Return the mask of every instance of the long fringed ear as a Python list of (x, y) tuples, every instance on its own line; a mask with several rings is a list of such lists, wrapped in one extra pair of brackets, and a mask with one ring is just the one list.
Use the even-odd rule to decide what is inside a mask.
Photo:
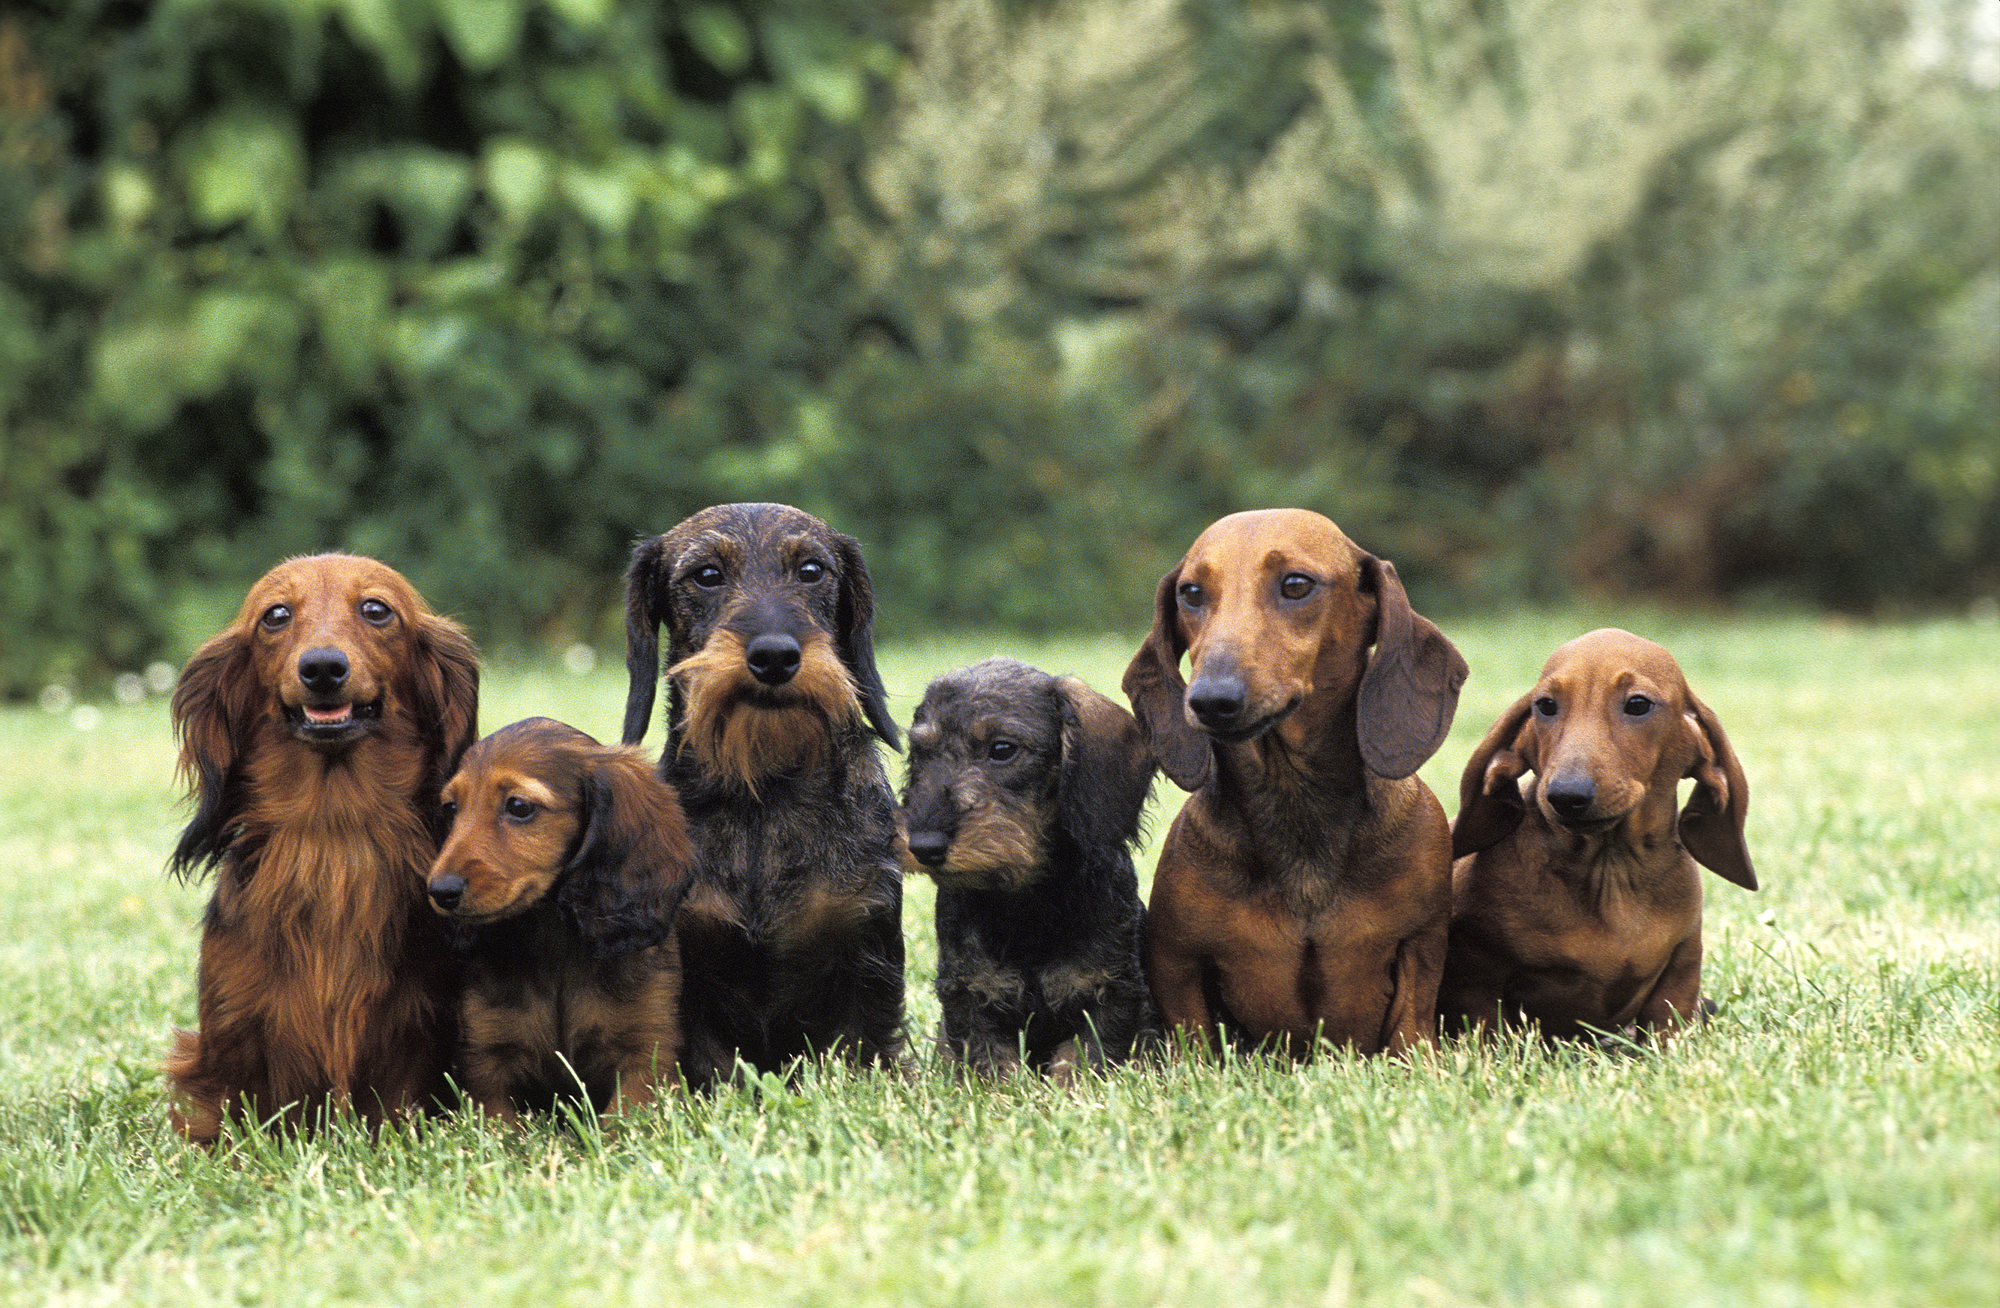
[(1356, 698), (1360, 750), (1365, 766), (1378, 776), (1394, 779), (1410, 776), (1439, 749), (1449, 731), (1468, 670), (1465, 660), (1435, 625), (1413, 611), (1392, 563), (1368, 556), (1362, 564), (1363, 588), (1374, 588), (1378, 603), (1375, 646)]
[(604, 750), (585, 771), (582, 783), (579, 832), (556, 892), (557, 902), (597, 958), (618, 957), (665, 941), (687, 889), (694, 855), (677, 798), (636, 750)]
[(1519, 778), (1536, 765), (1530, 758), (1532, 741), (1526, 727), (1533, 691), (1521, 697), (1494, 723), (1471, 756), (1460, 778), (1460, 806), (1452, 827), (1452, 855), (1454, 859), (1492, 847), (1514, 831), (1525, 817), (1526, 803), (1518, 784)]
[(1179, 629), (1177, 597), (1180, 569), (1178, 565), (1163, 577), (1156, 591), (1153, 627), (1123, 674), (1121, 685), (1143, 736), (1166, 775), (1184, 790), (1197, 791), (1208, 781), (1213, 765), (1211, 738), (1187, 722), (1185, 711), (1186, 684), (1178, 667), (1186, 648)]
[(1747, 778), (1717, 717), (1690, 693), (1689, 703), (1700, 754), (1688, 773), (1697, 782), (1679, 818), (1679, 836), (1684, 847), (1699, 862), (1727, 880), (1754, 892), (1758, 884), (1745, 838), (1748, 798)]
[(184, 880), (201, 875), (221, 859), (229, 847), (240, 801), (236, 765), (243, 752), (258, 709), (259, 688), (250, 665), (250, 644), (234, 629), (210, 639), (192, 655), (179, 676), (171, 701), (171, 714), (180, 745), (178, 771), (197, 807), (169, 859), (169, 869)]
[(425, 612), (413, 623), (416, 640), (415, 712), (418, 721), (434, 725), (432, 793), (441, 788), (477, 735), (480, 665), (477, 651), (467, 632), (455, 621)]
[(652, 714), (660, 668), (658, 632), (663, 620), (659, 596), (666, 586), (660, 570), (666, 537), (656, 536), (640, 541), (633, 550), (626, 578), (626, 661), (628, 673), (628, 692), (622, 732), (623, 744), (632, 745), (642, 742)]
[(1057, 680), (1062, 716), (1062, 760), (1057, 797), (1057, 822), (1080, 849), (1097, 849), (1130, 844), (1139, 837), (1141, 817), (1157, 766), (1134, 718), (1125, 709), (1070, 675)]
[(887, 706), (886, 695), (876, 663), (872, 645), (872, 623), (875, 607), (872, 582), (856, 540), (836, 532), (835, 538), (840, 560), (839, 574), (841, 590), (839, 600), (837, 645), (841, 659), (855, 682), (867, 720), (877, 735), (893, 749), (900, 749), (899, 733)]

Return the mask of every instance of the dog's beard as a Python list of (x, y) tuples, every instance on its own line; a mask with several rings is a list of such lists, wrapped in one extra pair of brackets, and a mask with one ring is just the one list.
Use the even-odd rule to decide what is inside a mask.
[(755, 798), (761, 782), (782, 774), (800, 774), (817, 768), (826, 761), (835, 728), (861, 721), (861, 704), (855, 682), (824, 637), (809, 641), (803, 648), (799, 671), (784, 686), (765, 687), (748, 671), (740, 638), (718, 631), (701, 650), (667, 670), (683, 691), (685, 710), (680, 748), (691, 751), (706, 772), (745, 788)]

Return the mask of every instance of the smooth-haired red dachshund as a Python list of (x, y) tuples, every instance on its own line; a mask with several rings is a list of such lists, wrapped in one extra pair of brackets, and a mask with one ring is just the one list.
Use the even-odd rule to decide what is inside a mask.
[(173, 852), (170, 867), (187, 879), (215, 868), (216, 882), (203, 924), (198, 983), (198, 1030), (180, 1032), (167, 1062), (176, 1126), (191, 1142), (213, 1143), (230, 1117), (310, 1126), (331, 1108), (350, 1107), (372, 1125), (447, 1095), (458, 967), (440, 922), (426, 905), (422, 883), (437, 849), (437, 793), (476, 731), (479, 662), (462, 628), (432, 612), (401, 574), (371, 559), (328, 553), (282, 562), (252, 587), (234, 621), (195, 653), (182, 671), (172, 702), (181, 760), (197, 808)]
[[(1602, 628), (1562, 645), (1547, 661), (1535, 686), (1503, 713), (1471, 756), (1461, 778), (1461, 808), (1454, 826), (1454, 901), (1450, 941), (1439, 1001), (1446, 1028), (1532, 1026), (1551, 1039), (1668, 1034), (1705, 1010), (1700, 996), (1702, 888), (1697, 862), (1745, 889), (1758, 888), (1744, 834), (1749, 794), (1745, 773), (1716, 715), (1691, 692), (1677, 663), (1664, 647), (1624, 631)], [(1695, 781), (1683, 808), (1677, 788), (1688, 777)], [(1519, 781), (1531, 771), (1535, 779), (1526, 797)]]
[(1436, 1042), (1435, 1004), (1450, 912), (1450, 834), (1440, 804), (1414, 772), (1443, 743), (1467, 666), (1437, 627), (1413, 611), (1392, 565), (1362, 550), (1317, 512), (1283, 509), (1233, 514), (1209, 526), (1158, 586), (1154, 627), (1125, 674), (1124, 687), (1164, 771), (1191, 794), (1165, 840), (1150, 899), (1146, 951), (1148, 977), (1167, 1023), (1209, 1044), (1224, 1038), (1306, 1054), (1320, 1040), (1363, 1053), (1396, 1052)]

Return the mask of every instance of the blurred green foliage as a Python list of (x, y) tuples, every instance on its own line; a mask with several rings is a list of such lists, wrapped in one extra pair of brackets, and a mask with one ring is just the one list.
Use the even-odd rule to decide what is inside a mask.
[(1182, 0), (955, 0), (885, 5), (853, 0), (29, 0), (0, 18), (0, 694), (137, 666), (205, 634), (176, 626), (193, 596), (234, 596), (284, 554), (341, 546), (390, 561), (485, 641), (612, 640), (629, 542), (720, 499), (783, 498), (826, 516), (867, 548), (888, 627), (1123, 628), (1143, 622), (1152, 582), (1210, 517), (1279, 501), (1325, 509), (1437, 605), (1645, 593), (1699, 601), (1765, 595), (1875, 612), (2000, 590), (2000, 101), (1979, 78), (1970, 5), (1879, 0), (1695, 0), (1676, 6)]

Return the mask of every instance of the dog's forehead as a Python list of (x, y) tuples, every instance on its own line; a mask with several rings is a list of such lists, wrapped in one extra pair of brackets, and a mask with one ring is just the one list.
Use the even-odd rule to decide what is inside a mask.
[(1661, 645), (1618, 628), (1604, 628), (1581, 635), (1559, 647), (1546, 661), (1540, 678), (1543, 684), (1574, 683), (1578, 689), (1599, 684), (1618, 688), (1642, 679), (1657, 688), (1685, 693), (1685, 679), (1674, 657)]
[(273, 604), (285, 603), (299, 609), (330, 605), (342, 607), (369, 596), (381, 598), (393, 608), (422, 606), (420, 597), (400, 573), (374, 559), (346, 554), (324, 554), (289, 559), (273, 568), (251, 587), (239, 614), (239, 621), (247, 621)]
[(718, 551), (750, 551), (793, 550), (806, 545), (831, 551), (836, 535), (828, 525), (812, 515), (786, 505), (765, 503), (715, 505), (688, 518), (665, 534), (676, 567), (693, 558)]
[(1363, 552), (1331, 520), (1315, 512), (1296, 508), (1247, 511), (1224, 516), (1204, 530), (1187, 552), (1182, 564), (1183, 576), (1196, 572), (1232, 576), (1241, 573), (1261, 576), (1289, 567), (1307, 567), (1324, 577), (1357, 569)]
[(1055, 693), (1056, 678), (1012, 659), (991, 659), (936, 679), (930, 686), (918, 711), (918, 729), (925, 729), (927, 747), (949, 737), (986, 740), (1001, 734), (1033, 739), (1055, 735), (1061, 726)]

